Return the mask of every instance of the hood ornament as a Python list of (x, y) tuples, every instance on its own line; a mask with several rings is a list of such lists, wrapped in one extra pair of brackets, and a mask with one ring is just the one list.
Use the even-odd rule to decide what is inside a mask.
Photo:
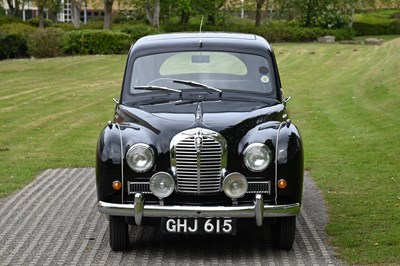
[(195, 116), (196, 122), (202, 121), (203, 119), (202, 103), (202, 102), (200, 98), (197, 104), (196, 113), (196, 118)]
[(203, 145), (203, 133), (201, 129), (202, 128), (198, 128), (194, 137), (194, 144), (197, 152), (200, 153)]

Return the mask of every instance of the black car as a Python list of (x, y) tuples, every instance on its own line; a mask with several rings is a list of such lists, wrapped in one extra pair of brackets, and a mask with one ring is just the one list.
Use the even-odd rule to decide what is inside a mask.
[(109, 121), (99, 136), (96, 158), (96, 176), (98, 203), (98, 210), (108, 216), (110, 228), (110, 246), (115, 251), (127, 249), (129, 245), (128, 224), (136, 226), (157, 224), (165, 234), (234, 234), (239, 230), (246, 230), (245, 226), (270, 226), (274, 245), (278, 248), (291, 249), (294, 241), (296, 216), (300, 211), (303, 186), (303, 149), (300, 134), (295, 125), (289, 120), (286, 105), (288, 98), (283, 98), (277, 65), (272, 48), (266, 40), (257, 35), (228, 33), (180, 33), (155, 35), (142, 38), (131, 47), (127, 61), (120, 98), (117, 102), (113, 122)]

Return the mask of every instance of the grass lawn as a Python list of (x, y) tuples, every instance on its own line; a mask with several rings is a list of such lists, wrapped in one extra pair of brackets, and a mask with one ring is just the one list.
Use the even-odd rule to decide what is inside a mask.
[[(285, 93), (293, 97), (289, 104), (292, 119), (299, 127), (304, 138), (306, 167), (322, 190), (328, 203), (330, 222), (327, 230), (341, 258), (352, 264), (397, 264), (400, 260), (400, 145), (400, 39), (395, 39), (381, 46), (304, 44), (278, 44), (274, 45)], [(0, 67), (0, 197), (4, 197), (27, 184), (41, 171), (50, 168), (88, 166), (93, 167), (96, 142), (101, 129), (112, 117), (114, 104), (111, 97), (118, 97), (126, 56), (89, 56), (53, 59), (2, 61)]]

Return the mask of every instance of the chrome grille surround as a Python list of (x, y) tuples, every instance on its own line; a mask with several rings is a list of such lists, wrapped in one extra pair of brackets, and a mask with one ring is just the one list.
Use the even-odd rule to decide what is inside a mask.
[(222, 135), (212, 130), (201, 128), (194, 128), (182, 132), (173, 137), (170, 144), (171, 166), (174, 177), (176, 177), (176, 191), (179, 192), (193, 194), (203, 194), (221, 192), (221, 181), (224, 174), (227, 163), (227, 143)]
[(262, 194), (266, 194), (270, 195), (271, 193), (271, 183), (268, 181), (249, 181), (248, 184), (248, 189), (246, 193)]
[(128, 195), (132, 195), (138, 193), (148, 194), (152, 194), (152, 191), (151, 193), (149, 182), (129, 182), (128, 180)]

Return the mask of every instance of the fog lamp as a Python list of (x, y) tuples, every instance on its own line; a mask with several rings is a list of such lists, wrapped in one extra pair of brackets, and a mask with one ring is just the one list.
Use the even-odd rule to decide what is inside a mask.
[(235, 172), (234, 172), (225, 177), (223, 181), (223, 189), (225, 194), (229, 197), (233, 199), (236, 199), (242, 197), (246, 192), (248, 187), (248, 183), (246, 178), (242, 174)]
[(150, 189), (152, 193), (156, 196), (161, 199), (165, 198), (172, 194), (174, 190), (175, 186), (173, 178), (171, 175), (165, 172), (158, 172), (151, 177), (150, 182)]

